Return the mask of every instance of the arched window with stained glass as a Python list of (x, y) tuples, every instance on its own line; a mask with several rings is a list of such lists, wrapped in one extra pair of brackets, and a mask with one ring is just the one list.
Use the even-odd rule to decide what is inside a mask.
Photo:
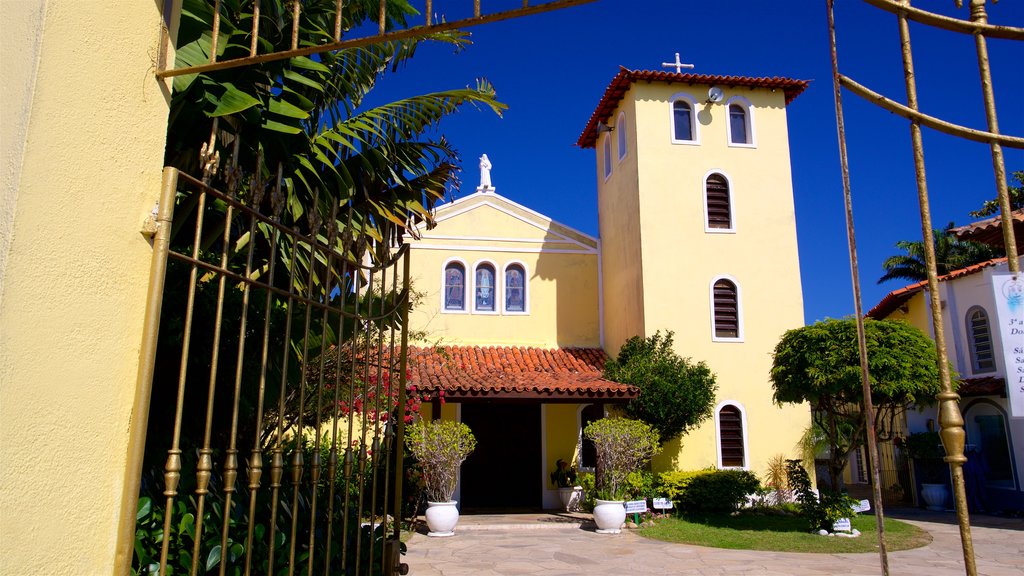
[(495, 303), (496, 298), (495, 269), (493, 265), (487, 263), (477, 264), (475, 275), (475, 310), (482, 312), (494, 312), (496, 308)]
[(460, 311), (465, 310), (465, 268), (460, 262), (451, 262), (446, 265), (444, 273), (444, 309), (450, 311)]
[(505, 305), (504, 310), (507, 312), (526, 312), (526, 295), (525, 268), (519, 264), (511, 264), (505, 268)]

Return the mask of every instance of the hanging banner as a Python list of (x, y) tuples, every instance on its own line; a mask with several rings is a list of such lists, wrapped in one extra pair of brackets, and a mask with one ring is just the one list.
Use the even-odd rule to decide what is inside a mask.
[(1007, 395), (1012, 417), (1024, 419), (1024, 275), (1015, 279), (1013, 274), (996, 274), (992, 277), (996, 308), (997, 324), (1001, 335), (1003, 356), (1006, 373)]

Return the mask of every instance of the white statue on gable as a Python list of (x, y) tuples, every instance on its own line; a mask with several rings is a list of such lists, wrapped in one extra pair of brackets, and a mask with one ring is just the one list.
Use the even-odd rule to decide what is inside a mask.
[(484, 190), (493, 188), (490, 175), (490, 172), (492, 165), (485, 153), (480, 158), (480, 183), (479, 190)]

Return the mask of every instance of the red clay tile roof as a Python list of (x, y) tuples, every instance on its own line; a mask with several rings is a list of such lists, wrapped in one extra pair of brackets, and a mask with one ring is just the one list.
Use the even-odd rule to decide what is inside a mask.
[(601, 376), (606, 359), (604, 351), (598, 348), (571, 348), (551, 349), (517, 347), (443, 346), (434, 348), (422, 347), (410, 347), (409, 384), (424, 392), (443, 391), (449, 397), (529, 397), (594, 398), (627, 400), (638, 396), (638, 390), (633, 386), (605, 380)]
[[(1002, 232), (1001, 217), (997, 216), (952, 229), (952, 233), (959, 239), (979, 242), (1001, 248), (1005, 245)], [(1024, 247), (1024, 207), (1013, 211), (1010, 216), (1015, 234), (1015, 240), (1017, 249), (1020, 253)]]
[[(927, 281), (925, 280), (891, 292), (884, 297), (881, 301), (866, 314), (869, 318), (882, 319), (887, 317), (918, 292), (922, 291), (927, 285)], [(1005, 262), (1008, 260), (1004, 257), (994, 259), (955, 270), (938, 278), (939, 282), (947, 281), (971, 275), (989, 267)]]
[(658, 71), (630, 70), (621, 66), (619, 73), (613, 78), (579, 138), (576, 145), (582, 148), (591, 148), (595, 146), (597, 136), (596, 129), (598, 121), (607, 122), (625, 93), (633, 83), (637, 81), (715, 85), (730, 87), (755, 87), (784, 90), (785, 101), (787, 105), (808, 87), (810, 81), (776, 77), (755, 77), (712, 75)]
[(989, 396), (999, 396), (1006, 397), (1005, 379), (997, 377), (978, 377), (960, 380), (957, 389), (957, 393), (962, 397)]

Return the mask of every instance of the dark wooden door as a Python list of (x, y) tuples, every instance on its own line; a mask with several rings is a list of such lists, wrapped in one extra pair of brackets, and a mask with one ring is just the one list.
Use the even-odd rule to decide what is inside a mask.
[(542, 504), (541, 451), (541, 413), (539, 404), (481, 404), (462, 404), (461, 412), (462, 422), (469, 426), (477, 440), (477, 448), (463, 464), (461, 474), (461, 507), (463, 512), (516, 509), (540, 509)]

